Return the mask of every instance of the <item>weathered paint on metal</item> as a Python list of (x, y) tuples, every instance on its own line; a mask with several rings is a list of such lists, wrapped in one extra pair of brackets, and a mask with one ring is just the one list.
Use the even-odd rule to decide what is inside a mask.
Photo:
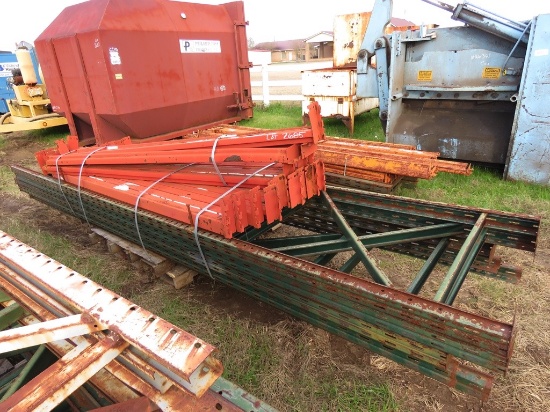
[(98, 341), (95, 345), (78, 346), (45, 371), (34, 378), (6, 400), (0, 403), (1, 410), (10, 411), (27, 410), (47, 412), (57, 406), (73, 392), (104, 366), (115, 358), (129, 345), (118, 334), (113, 333)]
[(505, 175), (507, 179), (550, 185), (550, 163), (549, 159), (550, 147), (550, 117), (548, 113), (548, 101), (550, 94), (550, 50), (548, 39), (550, 35), (550, 14), (545, 14), (533, 18), (531, 31), (521, 83), (517, 99), (517, 103)]
[[(79, 367), (75, 367), (79, 380), (88, 380), (101, 391), (97, 396), (107, 396), (111, 402), (119, 403), (139, 398), (138, 394), (144, 394), (162, 410), (169, 412), (179, 412), (185, 410), (218, 410), (235, 411), (243, 410), (235, 405), (239, 404), (251, 411), (274, 411), (268, 405), (252, 396), (243, 396), (238, 403), (233, 402), (233, 397), (226, 395), (221, 396), (215, 391), (209, 390), (199, 399), (173, 384), (175, 382), (181, 383), (182, 376), (171, 374), (150, 356), (140, 351), (134, 354), (135, 348), (128, 348), (117, 357), (106, 364), (90, 377), (86, 371), (78, 372)], [(4, 256), (0, 256), (0, 287), (14, 296), (32, 313), (41, 316), (43, 320), (52, 320), (59, 316), (70, 316), (74, 306), (63, 306), (67, 303), (62, 295), (52, 291), (45, 291), (25, 279), (25, 272), (21, 270), (17, 262), (6, 260)], [(78, 366), (80, 361), (78, 354), (86, 348), (91, 348), (97, 343), (97, 339), (89, 335), (71, 337), (70, 341), (63, 340), (47, 343), (58, 356), (68, 360), (73, 359)], [(77, 382), (70, 379), (69, 386), (65, 385), (65, 389), (56, 386), (56, 374), (52, 374), (49, 385), (40, 386), (40, 390), (33, 391), (33, 395), (43, 400), (46, 410), (72, 390), (78, 387)], [(33, 314), (22, 319), (22, 325), (37, 325), (36, 329), (40, 328), (41, 323)], [(0, 238), (7, 243), (0, 242), (0, 252), (4, 251), (6, 246), (12, 243), (21, 244), (14, 239), (2, 233)], [(15, 404), (20, 397), (24, 395), (20, 392), (8, 400), (9, 405)], [(44, 256), (47, 262), (59, 268), (60, 264)], [(243, 390), (229, 383), (236, 393), (244, 393)], [(23, 245), (27, 253), (33, 253), (33, 248)], [(62, 362), (51, 368), (65, 368)], [(10, 297), (4, 296), (2, 302), (9, 302)], [(49, 388), (59, 389), (56, 396)], [(98, 350), (96, 355), (100, 357), (104, 350)], [(58, 386), (63, 384), (57, 380)], [(128, 345), (123, 340), (122, 345)], [(160, 377), (166, 373), (165, 378)]]
[(84, 314), (80, 314), (44, 322), (39, 325), (32, 325), (0, 332), (0, 353), (31, 347), (45, 343), (90, 333), (98, 332), (107, 328), (89, 316)]
[(129, 135), (136, 139), (151, 138), (166, 140), (186, 130), (252, 117), (252, 107), (244, 7), (242, 2), (234, 2), (215, 6), (162, 0), (140, 0), (129, 3), (123, 0), (95, 0), (68, 7), (48, 26), (35, 42), (56, 112), (63, 113), (68, 117), (71, 134), (78, 135), (81, 141), (94, 140), (103, 143)]
[(126, 411), (152, 412), (159, 409), (146, 397), (141, 397), (124, 402), (91, 410), (90, 412), (128, 412)]
[(18, 262), (18, 266), (27, 272), (27, 276), (51, 293), (59, 294), (66, 301), (112, 331), (118, 333), (134, 347), (140, 349), (166, 368), (185, 377), (185, 381), (177, 382), (192, 393), (201, 396), (222, 373), (222, 364), (211, 356), (215, 350), (213, 346), (203, 341), (110, 291), (98, 284), (67, 268), (3, 234), (0, 238), (0, 258)]
[(335, 220), (338, 226), (348, 241), (352, 249), (354, 250), (372, 278), (378, 283), (388, 286), (393, 284), (378, 266), (374, 260), (370, 255), (367, 249), (363, 244), (357, 235), (349, 225), (336, 206), (328, 194), (324, 190), (321, 194), (324, 202), (328, 205), (331, 215)]
[[(485, 399), (493, 381), (492, 375), (487, 373), (472, 374), (472, 369), (461, 363), (467, 360), (490, 371), (505, 371), (508, 365), (513, 336), (512, 325), (470, 313), (330, 269), (233, 239), (229, 240), (204, 231), (199, 231), (198, 235), (212, 274), (216, 279), (321, 327), (460, 390)], [(386, 219), (426, 225), (431, 221), (446, 221), (473, 226), (479, 214), (471, 209), (428, 202), (405, 201), (401, 198), (335, 189), (328, 189), (335, 203), (338, 196), (353, 204), (372, 204), (362, 212), (378, 211)], [(140, 211), (141, 228), (146, 247), (158, 253), (168, 255), (200, 272), (205, 272), (203, 260), (198, 256), (192, 227), (174, 223)], [(503, 244), (520, 247), (525, 244), (534, 246), (540, 218), (490, 211), (486, 223), (489, 236)], [(83, 191), (82, 200), (95, 225), (103, 226), (123, 237), (133, 241), (136, 235), (133, 223), (134, 209)], [(60, 195), (57, 181), (14, 166), (19, 186), (41, 201), (70, 213), (67, 200), (76, 206), (78, 201), (76, 189), (64, 186), (67, 201)], [(452, 358), (459, 360), (461, 367), (453, 366)], [(338, 201), (339, 208), (345, 203)]]

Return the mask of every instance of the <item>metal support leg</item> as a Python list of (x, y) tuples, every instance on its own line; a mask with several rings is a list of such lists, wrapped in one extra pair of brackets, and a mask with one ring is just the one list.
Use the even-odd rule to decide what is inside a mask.
[(426, 261), (413, 281), (407, 290), (408, 293), (418, 294), (423, 286), (427, 280), (441, 257), (445, 251), (450, 241), (450, 238), (442, 238), (439, 242), (430, 256)]
[(370, 275), (376, 282), (387, 286), (391, 286), (391, 282), (387, 277), (376, 265), (374, 261), (370, 256), (368, 251), (353, 230), (349, 225), (332, 200), (324, 190), (322, 196), (324, 201), (331, 212), (331, 215), (340, 229), (349, 241), (353, 249), (359, 257)]
[(484, 227), (485, 221), (487, 217), (487, 213), (481, 213), (475, 224), (472, 228), (469, 234), (448, 271), (441, 285), (434, 298), (435, 301), (451, 304), (456, 296), (479, 250), (483, 244), (485, 236), (487, 231)]

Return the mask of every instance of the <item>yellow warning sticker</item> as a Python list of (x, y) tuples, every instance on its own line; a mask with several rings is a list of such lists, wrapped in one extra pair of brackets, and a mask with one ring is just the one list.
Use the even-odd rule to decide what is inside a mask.
[(430, 70), (419, 70), (418, 73), (417, 80), (422, 81), (431, 81), (432, 79), (432, 73), (434, 73)]
[(496, 79), (500, 78), (501, 70), (500, 68), (496, 67), (485, 67), (482, 74), (482, 78), (491, 79)]
[(118, 79), (123, 79), (123, 75), (120, 73), (116, 73), (115, 75), (115, 79), (120, 80)]

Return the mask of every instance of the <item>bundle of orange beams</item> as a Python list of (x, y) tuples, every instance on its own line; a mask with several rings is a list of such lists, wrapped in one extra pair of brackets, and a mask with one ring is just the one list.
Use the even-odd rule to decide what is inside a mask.
[(472, 173), (471, 164), (438, 159), (439, 153), (419, 151), (414, 146), (331, 137), (327, 137), (318, 146), (316, 158), (323, 161), (325, 165), (326, 172), (383, 183), (391, 183), (401, 176), (413, 178), (431, 179), (436, 176), (438, 172), (446, 172), (467, 175)]
[(77, 136), (69, 136), (67, 141), (58, 141), (55, 148), (37, 152), (36, 157), (43, 172), (71, 184), (131, 205), (146, 210), (217, 233), (229, 238), (249, 227), (259, 228), (264, 222), (271, 223), (282, 218), (283, 209), (296, 207), (326, 188), (323, 162), (314, 158), (318, 142), (325, 137), (318, 103), (311, 103), (310, 108), (311, 127), (294, 128), (241, 135), (228, 135), (150, 143), (133, 143), (129, 137), (103, 146), (79, 147)]

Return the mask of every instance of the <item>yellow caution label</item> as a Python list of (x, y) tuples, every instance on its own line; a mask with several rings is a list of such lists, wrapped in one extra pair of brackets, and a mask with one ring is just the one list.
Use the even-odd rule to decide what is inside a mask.
[(419, 72), (418, 70), (417, 80), (422, 81), (431, 81), (432, 79), (432, 73), (434, 73), (430, 70), (420, 70)]
[(118, 79), (123, 79), (123, 75), (121, 73), (117, 73), (116, 75), (115, 73), (115, 79), (120, 80)]
[(501, 73), (501, 69), (497, 67), (485, 67), (482, 74), (482, 78), (491, 79), (496, 79), (500, 78)]

